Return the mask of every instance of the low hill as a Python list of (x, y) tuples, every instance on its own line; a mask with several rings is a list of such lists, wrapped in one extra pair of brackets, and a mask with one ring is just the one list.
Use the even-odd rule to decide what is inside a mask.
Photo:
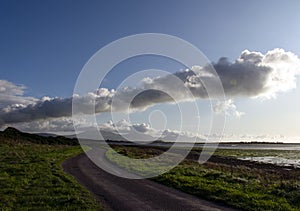
[(4, 131), (0, 131), (0, 143), (8, 143), (6, 144), (13, 143), (33, 143), (38, 144), (59, 145), (79, 145), (78, 140), (75, 138), (67, 138), (63, 136), (55, 136), (57, 137), (49, 136), (48, 137), (37, 135), (38, 134), (33, 134), (22, 132), (12, 127), (7, 127)]

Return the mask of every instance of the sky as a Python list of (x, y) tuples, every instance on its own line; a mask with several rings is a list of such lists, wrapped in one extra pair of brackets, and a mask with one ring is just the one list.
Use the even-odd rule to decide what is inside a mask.
[[(203, 129), (201, 133), (207, 133), (212, 110), (226, 109), (225, 134), (248, 135), (269, 135), (299, 136), (300, 106), (299, 73), (297, 56), (300, 56), (299, 40), (300, 34), (299, 24), (300, 16), (299, 11), (300, 1), (215, 1), (123, 1), (35, 0), (21, 1), (1, 0), (0, 7), (0, 103), (2, 127), (14, 126), (24, 130), (49, 131), (69, 130), (72, 126), (66, 106), (70, 105), (70, 101), (78, 75), (88, 60), (100, 49), (111, 42), (126, 36), (142, 33), (161, 33), (176, 36), (189, 42), (201, 50), (210, 61), (214, 62), (217, 73), (222, 73), (222, 82), (226, 85), (231, 76), (243, 78), (243, 86), (239, 86), (239, 91), (228, 89), (224, 90), (228, 101), (211, 110), (209, 102), (196, 93)], [(115, 89), (125, 78), (142, 69), (160, 68), (175, 74), (185, 69), (181, 64), (162, 58), (147, 56), (124, 61), (113, 69), (100, 87), (107, 88), (105, 98), (112, 96), (111, 89)], [(160, 131), (162, 117), (156, 110), (162, 110), (169, 119), (166, 126), (169, 132), (179, 129), (177, 124), (180, 120), (177, 107), (164, 98), (163, 103), (137, 108), (142, 110), (132, 113), (132, 123), (120, 120), (119, 124), (128, 128), (149, 127), (151, 113), (158, 118), (150, 126)], [(105, 127), (116, 126), (110, 122), (110, 115), (100, 107), (98, 121)], [(280, 82), (269, 85), (268, 90), (264, 90), (259, 79), (272, 76)], [(36, 111), (36, 105), (62, 111), (58, 114), (47, 116), (45, 111)], [(235, 73), (226, 67), (227, 63), (235, 70), (241, 72)], [(188, 125), (184, 125), (183, 130), (193, 132)], [(282, 54), (292, 59), (287, 60), (281, 59)], [(35, 114), (24, 114), (24, 108)], [(258, 67), (266, 66), (271, 70), (262, 70)], [(186, 114), (192, 118), (196, 115), (191, 112)], [(261, 58), (260, 62), (253, 61), (257, 56)], [(157, 85), (158, 81), (152, 81), (151, 86)], [(242, 89), (250, 86), (252, 91)], [(236, 63), (243, 55), (245, 58)], [(218, 60), (226, 56), (227, 60)], [(278, 66), (278, 59), (282, 62)], [(17, 118), (21, 121), (12, 121)], [(253, 67), (248, 65), (249, 61)], [(254, 90), (252, 86), (257, 85)]]

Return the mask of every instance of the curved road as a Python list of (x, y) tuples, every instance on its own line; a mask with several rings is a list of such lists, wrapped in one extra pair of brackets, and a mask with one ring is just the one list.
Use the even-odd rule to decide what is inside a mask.
[(126, 179), (112, 175), (96, 166), (85, 154), (81, 154), (73, 158), (66, 160), (63, 164), (63, 169), (68, 173), (75, 177), (79, 183), (86, 187), (107, 210), (187, 210), (191, 210), (228, 211), (233, 209), (208, 201), (204, 200), (163, 185), (154, 182), (149, 180), (141, 179), (138, 180)]

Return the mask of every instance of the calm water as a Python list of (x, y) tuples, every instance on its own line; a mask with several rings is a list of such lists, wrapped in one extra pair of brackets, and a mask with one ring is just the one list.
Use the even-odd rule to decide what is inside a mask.
[(280, 166), (285, 166), (297, 168), (300, 168), (300, 159), (291, 159), (275, 156), (264, 156), (262, 157), (250, 157), (240, 158), (238, 159), (245, 160), (254, 161), (264, 163), (274, 164)]
[[(227, 143), (219, 143), (217, 146), (217, 148), (222, 149), (247, 149), (256, 150), (254, 149), (261, 150), (300, 150), (300, 144), (286, 144), (288, 143), (282, 144), (246, 144), (236, 143), (231, 144)], [(151, 144), (151, 146), (163, 146), (167, 147), (172, 145), (168, 143), (163, 144), (161, 143), (153, 143), (155, 144)], [(178, 146), (183, 147), (190, 147), (194, 144), (188, 143), (178, 143)], [(210, 147), (214, 147), (217, 145), (215, 144), (208, 144), (205, 146)], [(203, 144), (195, 144), (196, 147), (202, 147), (205, 145)]]

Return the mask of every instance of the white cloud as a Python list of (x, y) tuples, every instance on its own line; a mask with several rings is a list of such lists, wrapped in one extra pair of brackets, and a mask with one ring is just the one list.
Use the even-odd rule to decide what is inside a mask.
[(15, 95), (15, 96), (19, 95), (23, 95), (24, 91), (24, 90), (26, 87), (22, 85), (16, 85), (8, 81), (4, 80), (0, 80), (0, 94), (3, 95)]
[(261, 89), (261, 92), (254, 96), (265, 98), (274, 98), (278, 93), (287, 91), (296, 88), (296, 78), (300, 73), (300, 61), (298, 57), (294, 54), (290, 52), (287, 52), (282, 49), (275, 49), (268, 52), (264, 55), (258, 52), (251, 52), (247, 50), (244, 51), (238, 60), (239, 63), (251, 63), (256, 64), (257, 67), (268, 67), (269, 69), (268, 73), (264, 78), (265, 78), (263, 86)]
[(230, 99), (225, 101), (219, 102), (217, 102), (213, 108), (213, 111), (218, 114), (219, 113), (225, 112), (226, 115), (230, 116), (234, 116), (238, 118), (239, 118), (246, 113), (238, 111), (236, 106), (233, 101), (233, 100)]
[(8, 81), (4, 80), (0, 80), (0, 111), (4, 109), (4, 112), (8, 112), (14, 109), (18, 109), (26, 107), (28, 105), (36, 103), (37, 99), (33, 97), (26, 97), (22, 95), (24, 95), (24, 91), (26, 87), (22, 85), (16, 85)]

